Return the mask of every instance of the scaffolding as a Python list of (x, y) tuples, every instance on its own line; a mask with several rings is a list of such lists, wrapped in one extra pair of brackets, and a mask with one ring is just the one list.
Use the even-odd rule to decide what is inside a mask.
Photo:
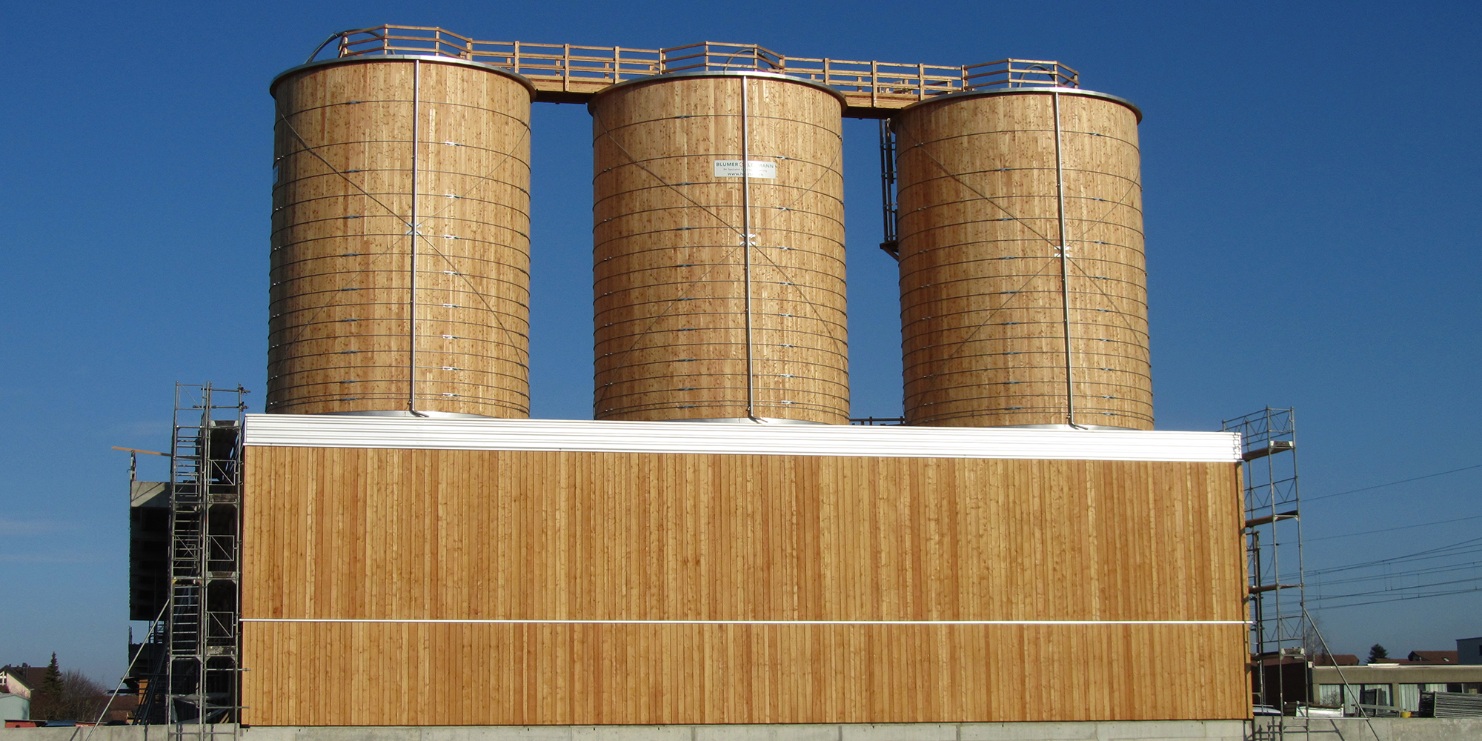
[(226, 389), (176, 383), (170, 457), (168, 563), (168, 594), (160, 627), (150, 631), (149, 644), (155, 646), (158, 658), (150, 674), (145, 700), (137, 716), (138, 722), (171, 723), (177, 738), (235, 737), (238, 733), (240, 546), (242, 428), (246, 391), (241, 387)]
[(1244, 532), (1246, 540), (1250, 629), (1251, 681), (1254, 706), (1273, 715), (1253, 724), (1252, 739), (1284, 739), (1289, 734), (1306, 737), (1305, 708), (1313, 703), (1308, 642), (1312, 633), (1306, 613), (1294, 409), (1269, 407), (1222, 423), (1222, 430), (1241, 434), (1244, 483)]

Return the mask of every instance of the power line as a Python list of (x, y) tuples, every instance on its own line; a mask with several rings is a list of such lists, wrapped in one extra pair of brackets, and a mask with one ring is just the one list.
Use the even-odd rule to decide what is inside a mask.
[[(1482, 579), (1474, 574), (1463, 578), (1327, 595), (1320, 594), (1308, 599), (1309, 603), (1320, 605), (1322, 610), (1334, 610), (1392, 602), (1420, 600), (1482, 591)], [(1461, 556), (1469, 556), (1482, 551), (1482, 538), (1473, 538), (1410, 553), (1354, 564), (1310, 571), (1303, 578), (1382, 568)], [(1327, 586), (1383, 581), (1387, 584), (1394, 580), (1415, 579), (1476, 569), (1482, 562), (1440, 563), (1397, 572), (1388, 570), (1368, 575), (1357, 575), (1326, 582)], [(1482, 463), (1449, 470), (1307, 498), (1313, 501), (1369, 491), (1482, 468)], [(1377, 534), (1482, 519), (1482, 514), (1433, 522), (1340, 534), (1308, 539), (1316, 541)], [(1320, 590), (1325, 583), (1318, 580), (1316, 587)], [(1469, 585), (1456, 588), (1445, 589), (1455, 585)]]
[(1391, 594), (1443, 586), (1448, 586), (1456, 584), (1478, 584), (1477, 588), (1482, 590), (1482, 586), (1477, 578), (1465, 578), (1415, 585), (1411, 587), (1399, 587), (1391, 589), (1370, 590), (1366, 591), (1314, 597), (1308, 602), (1314, 602), (1372, 596), (1382, 594)]
[[(1351, 594), (1333, 595), (1320, 594), (1321, 590), (1337, 586), (1379, 582), (1391, 585), (1422, 577), (1470, 571), (1482, 568), (1482, 560), (1460, 563), (1444, 563), (1403, 571), (1384, 570), (1376, 573), (1333, 579), (1309, 578), (1304, 580), (1310, 592), (1319, 592), (1312, 600), (1319, 601), (1381, 593), (1420, 589), (1454, 582), (1400, 584)], [(1278, 582), (1296, 581), (1300, 578), (1295, 573), (1274, 579)], [(1450, 555), (1468, 555), (1482, 552), (1482, 548), (1476, 548)], [(1474, 576), (1460, 581), (1476, 580), (1482, 584), (1482, 577)]]
[(1482, 514), (1459, 518), (1450, 518), (1445, 520), (1402, 526), (1384, 528), (1373, 530), (1325, 536), (1304, 538), (1308, 542), (1335, 539), (1382, 533), (1386, 533), (1435, 525), (1452, 523), (1478, 519), (1482, 519)]
[(1436, 566), (1405, 572), (1388, 572), (1367, 576), (1359, 576), (1342, 579), (1316, 582), (1313, 586), (1317, 589), (1340, 584), (1358, 583), (1381, 580), (1400, 579), (1472, 569), (1482, 566), (1482, 562), (1473, 561), (1468, 563)]
[(1390, 482), (1307, 498), (1308, 502), (1383, 488), (1400, 484), (1423, 480), (1452, 474), (1464, 471), (1482, 468), (1482, 464), (1473, 465), (1441, 472)]
[[(1335, 573), (1376, 566), (1389, 565), (1414, 560), (1425, 560), (1450, 555), (1462, 555), (1478, 549), (1474, 544), (1482, 543), (1482, 537), (1465, 540), (1451, 544), (1417, 552), (1356, 564), (1307, 571), (1308, 576)], [(1467, 549), (1462, 546), (1473, 546)]]
[(1416, 595), (1395, 595), (1380, 599), (1337, 605), (1331, 605), (1319, 608), (1323, 611), (1400, 601), (1410, 601), (1482, 591), (1482, 586), (1475, 587), (1451, 590), (1433, 593)]
[(1474, 544), (1463, 548), (1459, 545), (1436, 550), (1437, 551), (1372, 561), (1363, 563), (1309, 570), (1307, 574), (1313, 576), (1319, 576), (1369, 568), (1387, 567), (1455, 556), (1464, 556), (1482, 553), (1482, 545)]

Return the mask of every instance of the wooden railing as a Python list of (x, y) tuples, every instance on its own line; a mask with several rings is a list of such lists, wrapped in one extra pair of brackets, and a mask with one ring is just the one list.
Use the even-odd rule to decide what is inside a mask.
[(331, 46), (339, 58), (372, 55), (432, 55), (478, 62), (519, 74), (552, 99), (578, 100), (618, 82), (667, 73), (746, 71), (770, 72), (824, 85), (841, 93), (857, 116), (897, 109), (932, 96), (971, 90), (1037, 86), (1080, 87), (1077, 71), (1053, 61), (1009, 59), (960, 67), (784, 56), (758, 45), (709, 42), (659, 49), (647, 49), (477, 40), (435, 27), (386, 25), (337, 33), (310, 56), (312, 62)]

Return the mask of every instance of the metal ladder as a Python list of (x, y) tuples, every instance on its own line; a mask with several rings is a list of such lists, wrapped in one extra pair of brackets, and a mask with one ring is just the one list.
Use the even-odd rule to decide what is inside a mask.
[(884, 223), (883, 240), (879, 246), (894, 259), (899, 260), (898, 233), (897, 229), (898, 215), (897, 186), (897, 138), (889, 118), (880, 121), (880, 131), (882, 210)]

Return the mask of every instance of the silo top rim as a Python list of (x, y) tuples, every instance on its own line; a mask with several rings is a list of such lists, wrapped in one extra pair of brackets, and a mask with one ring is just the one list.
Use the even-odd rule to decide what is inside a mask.
[(699, 70), (660, 74), (623, 81), (609, 86), (596, 93), (588, 103), (589, 108), (602, 96), (616, 89), (680, 79), (711, 78), (734, 78), (745, 77), (766, 79), (798, 84), (827, 93), (836, 99), (844, 109), (848, 105), (846, 97), (840, 92), (820, 83), (788, 75), (771, 72), (748, 70), (734, 70), (706, 71)]
[(1143, 119), (1143, 113), (1137, 105), (1126, 99), (1117, 96), (1079, 88), (1043, 86), (1004, 86), (991, 88), (979, 88), (931, 97), (902, 109), (900, 113), (917, 110), (932, 105), (966, 98), (1024, 94), (1060, 94), (1103, 99), (1123, 106), (1132, 111), (1139, 124)]
[(269, 86), (269, 93), (275, 97), (276, 87), (284, 80), (289, 77), (311, 69), (340, 65), (385, 62), (402, 62), (421, 61), (440, 64), (471, 67), (494, 73), (512, 79), (525, 87), (533, 99), (537, 91), (535, 85), (523, 76), (494, 65), (430, 54), (399, 54), (395, 55), (374, 55), (340, 57), (310, 62), (290, 68), (275, 76)]

